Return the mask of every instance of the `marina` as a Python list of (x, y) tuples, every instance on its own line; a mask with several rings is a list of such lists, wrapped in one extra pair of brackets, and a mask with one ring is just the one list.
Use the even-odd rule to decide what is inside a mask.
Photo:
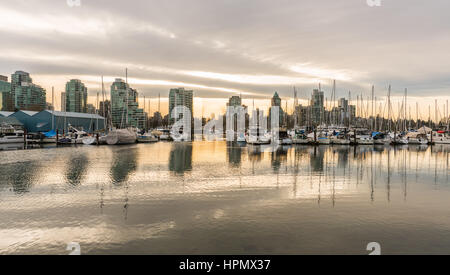
[(4, 1), (0, 7), (1, 36), (0, 75), (0, 255), (147, 255), (150, 272), (170, 273), (257, 272), (286, 274), (298, 271), (302, 255), (443, 255), (450, 253), (450, 87), (449, 20), (450, 1), (364, 0), (342, 1), (277, 1), (261, 0), (235, 1), (97, 1), (71, 0), (63, 1)]

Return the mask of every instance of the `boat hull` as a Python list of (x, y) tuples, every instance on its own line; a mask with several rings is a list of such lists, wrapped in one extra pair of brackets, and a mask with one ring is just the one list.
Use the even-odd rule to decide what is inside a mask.
[(150, 136), (138, 136), (137, 138), (137, 142), (140, 143), (153, 143), (158, 141), (158, 138)]
[(22, 137), (11, 137), (9, 138), (0, 138), (0, 144), (13, 144), (24, 143), (24, 138)]
[(374, 144), (377, 145), (389, 145), (393, 142), (389, 139), (390, 140), (386, 139), (376, 139), (378, 140), (374, 140)]
[(448, 138), (436, 138), (438, 139), (434, 139), (433, 142), (436, 144), (450, 144), (450, 139)]
[(136, 134), (126, 129), (117, 129), (119, 130), (114, 130), (109, 133), (106, 138), (106, 141), (108, 145), (121, 145), (132, 144), (136, 143), (137, 139)]
[(350, 143), (350, 140), (344, 139), (336, 139), (332, 141), (332, 144), (337, 145), (350, 145), (351, 141)]
[(318, 144), (321, 145), (329, 145), (331, 144), (331, 140), (327, 138), (319, 138), (318, 140)]
[(293, 144), (309, 144), (310, 142), (310, 140), (306, 139), (293, 139)]

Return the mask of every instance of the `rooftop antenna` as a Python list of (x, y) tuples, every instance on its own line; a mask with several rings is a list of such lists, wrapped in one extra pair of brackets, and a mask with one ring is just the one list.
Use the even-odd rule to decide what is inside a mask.
[(126, 67), (126, 84), (128, 84), (128, 70)]

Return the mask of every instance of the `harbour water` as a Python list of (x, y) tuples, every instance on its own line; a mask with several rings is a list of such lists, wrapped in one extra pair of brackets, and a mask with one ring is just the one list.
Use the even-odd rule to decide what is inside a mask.
[(67, 244), (74, 241), (80, 244), (82, 254), (361, 254), (370, 254), (366, 249), (369, 242), (380, 242), (382, 254), (447, 254), (450, 250), (450, 218), (449, 145), (392, 147), (388, 146), (291, 146), (265, 152), (255, 147), (216, 142), (170, 143), (160, 142), (153, 144), (139, 144), (127, 146), (88, 146), (49, 148), (0, 152), (0, 254), (68, 254)]

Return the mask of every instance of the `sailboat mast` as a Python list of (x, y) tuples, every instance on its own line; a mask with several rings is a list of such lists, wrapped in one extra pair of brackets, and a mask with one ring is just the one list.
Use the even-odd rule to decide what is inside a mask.
[(404, 114), (404, 127), (405, 131), (409, 130), (407, 128), (407, 90), (405, 87), (405, 97), (404, 101), (405, 99)]
[(448, 98), (447, 101), (447, 111), (445, 113), (447, 120), (447, 133), (450, 129), (450, 120), (449, 120), (450, 118), (448, 114)]
[(438, 112), (437, 99), (435, 99), (435, 122), (438, 126), (439, 125), (438, 116)]
[(53, 131), (55, 127), (54, 122), (54, 111), (55, 107), (54, 102), (54, 88), (52, 85), (52, 129)]
[(391, 85), (389, 85), (388, 92), (388, 131), (391, 132), (391, 99), (390, 101), (391, 93)]
[(416, 102), (416, 127), (418, 130), (419, 126), (419, 121), (418, 106), (418, 102)]
[(375, 114), (374, 110), (375, 106), (374, 108), (375, 99), (374, 101), (375, 97), (375, 94), (374, 85), (372, 85), (372, 99), (371, 116), (373, 121), (372, 125), (372, 129), (374, 132), (375, 128), (375, 122), (376, 122), (374, 118), (374, 114)]

